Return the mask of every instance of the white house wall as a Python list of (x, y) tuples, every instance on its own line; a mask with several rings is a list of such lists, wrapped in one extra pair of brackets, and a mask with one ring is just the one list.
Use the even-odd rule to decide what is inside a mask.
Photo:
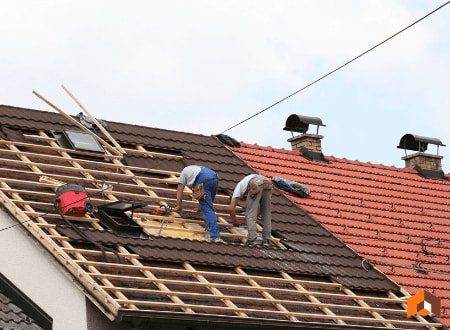
[[(0, 271), (12, 282), (49, 315), (53, 318), (53, 330), (87, 330), (86, 302), (84, 294), (61, 270), (61, 268), (44, 249), (19, 226), (0, 232)], [(0, 229), (17, 223), (7, 213), (0, 209)]]

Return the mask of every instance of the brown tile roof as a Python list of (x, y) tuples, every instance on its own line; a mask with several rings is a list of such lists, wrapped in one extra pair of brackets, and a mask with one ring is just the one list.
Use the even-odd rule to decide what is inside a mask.
[[(397, 290), (398, 286), (376, 270), (365, 270), (361, 264), (362, 259), (308, 214), (276, 189), (273, 196), (273, 236), (279, 238), (286, 249), (275, 247), (267, 249), (246, 246), (230, 241), (226, 244), (213, 244), (201, 241), (159, 236), (149, 240), (126, 238), (92, 225), (84, 231), (99, 242), (112, 247), (121, 245), (128, 253), (136, 254), (143, 266), (158, 272), (158, 263), (170, 263), (172, 271), (176, 273), (180, 263), (187, 267), (184, 262), (218, 272), (227, 272), (242, 268), (249, 272), (256, 272), (270, 276), (279, 272), (287, 272), (299, 278), (305, 278), (328, 282), (332, 280), (350, 289), (363, 290), (366, 294), (386, 296), (388, 291)], [(120, 196), (136, 193), (137, 187), (129, 185), (137, 178), (153, 180), (164, 177), (164, 171), (178, 172), (187, 164), (199, 164), (213, 168), (218, 172), (220, 180), (220, 193), (227, 195), (243, 176), (255, 172), (219, 142), (215, 137), (112, 122), (107, 122), (107, 129), (123, 146), (131, 148), (141, 145), (151, 151), (178, 154), (183, 158), (141, 156), (135, 152), (125, 156), (123, 161), (129, 166), (134, 166), (133, 171), (138, 177), (129, 176), (119, 171), (113, 171), (107, 176), (97, 172), (106, 168), (114, 168), (115, 164), (98, 162), (94, 163), (84, 160), (83, 166), (99, 179), (109, 179), (113, 177), (118, 183), (109, 195)], [(35, 134), (40, 130), (47, 131), (73, 128), (58, 114), (0, 105), (0, 126)], [(107, 290), (112, 290), (108, 281), (116, 281), (126, 293), (131, 282), (155, 283), (147, 278), (139, 278), (146, 271), (129, 266), (125, 267), (128, 271), (102, 276), (86, 266), (84, 272)], [(92, 248), (70, 229), (63, 226), (54, 217), (45, 224), (41, 224), (50, 239), (57, 243), (59, 248), (69, 250), (68, 245), (84, 250)], [(27, 151), (30, 159), (49, 174), (82, 176), (75, 168), (67, 168), (67, 161), (48, 157), (60, 155), (57, 150), (32, 154), (33, 148), (21, 147), (21, 151)], [(18, 173), (27, 169), (31, 166), (18, 161), (11, 150), (0, 150), (0, 164), (9, 171), (8, 179), (30, 180), (28, 189), (35, 189), (38, 173)], [(36, 211), (48, 212), (53, 198), (52, 189), (41, 189), (38, 193), (26, 192), (24, 187), (14, 185), (14, 180), (8, 186), (0, 189), (13, 197), (17, 193), (27, 198)], [(196, 306), (175, 304), (165, 298), (140, 303), (158, 310), (154, 305), (168, 304), (165, 309), (187, 311)], [(117, 267), (102, 263), (101, 253), (87, 253), (88, 261), (75, 261), (82, 265), (90, 262), (99, 267)], [(242, 304), (238, 306), (252, 317), (267, 318), (267, 310), (259, 312), (252, 310), (253, 304)], [(174, 195), (161, 185), (154, 184), (160, 198), (172, 203)], [(279, 306), (268, 303), (273, 310), (271, 317), (286, 320), (286, 316)], [(110, 304), (132, 309), (134, 304), (120, 298), (112, 298)], [(104, 200), (104, 196), (90, 183), (91, 198), (95, 201)], [(266, 289), (293, 295), (292, 288), (287, 290), (275, 284), (275, 289)], [(182, 218), (195, 219), (199, 216), (188, 211)], [(157, 207), (158, 203), (147, 196), (151, 200), (150, 207)], [(166, 278), (160, 283), (172, 283), (173, 278)], [(156, 170), (160, 173), (146, 173), (145, 169)], [(16, 206), (25, 204), (15, 197)], [(330, 315), (322, 317), (330, 323)], [(304, 319), (309, 320), (305, 315), (295, 314)], [(229, 315), (235, 315), (236, 311), (229, 310)], [(16, 136), (2, 138), (17, 140)], [(204, 307), (207, 311), (216, 307)], [(63, 169), (57, 168), (56, 164), (62, 165)], [(159, 233), (156, 228), (151, 233)], [(228, 202), (222, 198), (223, 205)], [(297, 295), (290, 299), (298, 299)], [(213, 305), (218, 302), (208, 302)], [(183, 286), (180, 291), (187, 289)]]
[(12, 302), (8, 297), (4, 295), (0, 291), (0, 329), (42, 329), (30, 317), (23, 313), (23, 311)]
[[(50, 317), (36, 305), (32, 301), (1, 273), (0, 274), (0, 329), (8, 330), (9, 329), (24, 329), (34, 330), (51, 329), (52, 325), (52, 321)], [(36, 320), (32, 318), (36, 316)]]

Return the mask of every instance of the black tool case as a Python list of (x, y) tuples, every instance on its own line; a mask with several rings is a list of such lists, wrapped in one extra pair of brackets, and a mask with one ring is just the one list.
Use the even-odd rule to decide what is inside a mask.
[(141, 208), (146, 206), (147, 204), (142, 202), (128, 201), (117, 201), (114, 202), (97, 206), (97, 210), (96, 215), (102, 223), (117, 234), (135, 237), (140, 237), (143, 232), (143, 228), (134, 221), (131, 217), (125, 213), (129, 211), (133, 212), (136, 209)]

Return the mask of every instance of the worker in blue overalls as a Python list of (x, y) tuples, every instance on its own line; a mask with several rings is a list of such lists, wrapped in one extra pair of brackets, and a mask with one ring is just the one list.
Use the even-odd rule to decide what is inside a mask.
[(200, 207), (204, 220), (209, 231), (209, 240), (216, 243), (221, 242), (218, 222), (213, 205), (214, 200), (218, 189), (218, 174), (213, 170), (208, 168), (195, 165), (191, 165), (184, 168), (181, 173), (178, 181), (177, 198), (177, 206), (174, 211), (182, 211), (182, 201), (183, 191), (186, 185), (187, 186), (192, 189), (194, 197), (199, 201)]

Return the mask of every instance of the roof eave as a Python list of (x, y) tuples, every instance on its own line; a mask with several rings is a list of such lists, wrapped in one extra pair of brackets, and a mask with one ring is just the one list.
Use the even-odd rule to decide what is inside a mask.
[(213, 316), (209, 314), (202, 314), (200, 313), (190, 314), (179, 312), (157, 311), (125, 310), (127, 311), (119, 311), (116, 322), (131, 322), (144, 326), (148, 324), (154, 326), (161, 325), (166, 326), (171, 325), (176, 326), (209, 328), (220, 329), (247, 330), (256, 329), (260, 330), (283, 329), (289, 328), (292, 329), (352, 329), (356, 330), (363, 329), (386, 329), (381, 327), (354, 325), (341, 325), (329, 323), (305, 322), (293, 322), (281, 320), (269, 319), (244, 318), (236, 316)]

